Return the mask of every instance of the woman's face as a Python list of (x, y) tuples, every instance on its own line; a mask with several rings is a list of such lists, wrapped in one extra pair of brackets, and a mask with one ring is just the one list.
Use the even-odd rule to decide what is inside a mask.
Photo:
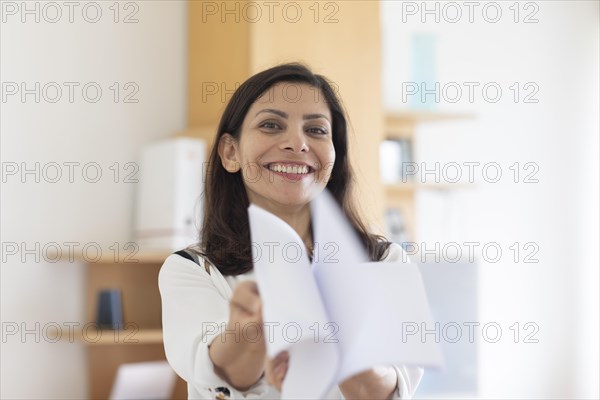
[(332, 139), (332, 117), (324, 96), (319, 90), (309, 85), (296, 83), (281, 83), (272, 87), (252, 104), (244, 118), (239, 143), (225, 138), (221, 140), (220, 152), (224, 167), (231, 172), (240, 167), (244, 183), (250, 202), (269, 210), (276, 210), (282, 207), (303, 207), (323, 191), (330, 177), (335, 159), (335, 151)]

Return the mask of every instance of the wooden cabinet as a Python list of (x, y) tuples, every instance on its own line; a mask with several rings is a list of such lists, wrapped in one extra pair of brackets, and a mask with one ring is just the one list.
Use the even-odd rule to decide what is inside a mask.
[[(87, 297), (86, 324), (79, 337), (87, 346), (89, 394), (90, 399), (108, 399), (119, 365), (126, 363), (163, 360), (165, 356), (162, 338), (161, 300), (158, 285), (158, 273), (168, 254), (137, 254), (130, 262), (124, 261), (116, 262), (111, 258), (104, 258), (96, 262), (87, 264)], [(98, 294), (101, 289), (116, 289), (121, 291), (124, 329), (119, 331), (107, 330), (98, 331), (95, 326)], [(171, 399), (187, 399), (187, 384), (179, 376)]]

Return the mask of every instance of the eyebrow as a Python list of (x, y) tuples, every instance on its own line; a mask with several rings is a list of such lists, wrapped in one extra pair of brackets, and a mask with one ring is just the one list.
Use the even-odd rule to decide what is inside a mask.
[[(274, 109), (264, 109), (259, 111), (258, 111), (255, 116), (259, 115), (261, 113), (272, 113), (277, 115), (283, 118), (287, 119), (289, 116), (287, 113), (280, 110)], [(329, 118), (323, 114), (319, 113), (314, 113), (312, 114), (307, 114), (303, 115), (303, 120), (307, 120), (314, 119), (323, 118), (329, 121)]]

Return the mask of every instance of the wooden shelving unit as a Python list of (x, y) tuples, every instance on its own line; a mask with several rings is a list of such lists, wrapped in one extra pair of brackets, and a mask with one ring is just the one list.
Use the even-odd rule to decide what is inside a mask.
[[(126, 363), (166, 360), (162, 337), (162, 324), (161, 301), (158, 286), (158, 274), (163, 263), (170, 253), (139, 253), (130, 258), (121, 255), (121, 260), (115, 260), (114, 255), (107, 255), (94, 262), (77, 257), (74, 261), (86, 262), (87, 280), (86, 290), (87, 294), (86, 321), (80, 329), (75, 331), (72, 338), (63, 334), (62, 340), (71, 340), (85, 345), (87, 352), (88, 380), (89, 384), (88, 399), (108, 399), (119, 365)], [(116, 331), (107, 329), (99, 330), (96, 325), (97, 296), (101, 289), (120, 289), (123, 309), (124, 329)], [(187, 383), (178, 377), (171, 399), (187, 399)]]
[(401, 112), (390, 112), (385, 115), (385, 139), (402, 138), (412, 139), (414, 135), (414, 130), (417, 124), (429, 122), (446, 122), (454, 120), (469, 119), (474, 118), (474, 114), (468, 114), (464, 113), (460, 114), (446, 113), (440, 113), (428, 111), (403, 111)]
[(398, 193), (411, 193), (415, 191), (424, 189), (431, 190), (450, 190), (458, 188), (465, 188), (469, 186), (469, 184), (461, 183), (426, 183), (408, 182), (403, 183), (387, 184), (385, 186), (386, 195), (389, 197), (392, 197)]
[[(88, 332), (85, 339), (88, 355), (88, 377), (90, 385), (89, 398), (108, 398), (119, 365), (125, 363), (161, 360), (166, 359), (162, 340), (162, 326), (161, 301), (158, 286), (158, 276), (160, 268), (169, 254), (161, 253), (138, 253), (127, 259), (115, 262), (114, 257), (109, 257), (100, 261), (88, 264), (87, 289), (87, 321), (95, 321), (96, 316), (98, 292), (103, 289), (117, 289), (121, 291), (123, 309), (124, 329), (120, 331), (103, 330), (98, 341), (91, 341), (93, 333)], [(187, 398), (187, 390), (185, 382), (179, 378), (172, 398)]]
[[(440, 191), (451, 190), (468, 187), (470, 184), (458, 183), (426, 183), (407, 181), (406, 182), (390, 183), (384, 185), (385, 201), (386, 209), (394, 208), (399, 209), (403, 217), (407, 234), (409, 240), (413, 240), (417, 237), (416, 226), (415, 198), (416, 193), (420, 190), (436, 190)], [(474, 119), (474, 114), (442, 113), (426, 111), (404, 111), (400, 112), (390, 112), (385, 115), (384, 134), (383, 140), (405, 139), (414, 145), (414, 133), (417, 125), (424, 123), (441, 123), (459, 120)]]

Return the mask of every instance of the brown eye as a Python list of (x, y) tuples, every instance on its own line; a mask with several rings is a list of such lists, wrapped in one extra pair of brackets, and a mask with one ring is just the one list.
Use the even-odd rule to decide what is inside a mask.
[(277, 123), (273, 121), (265, 121), (259, 125), (260, 128), (264, 128), (270, 130), (277, 129), (281, 129), (281, 128), (278, 123)]
[(325, 129), (320, 127), (313, 127), (306, 130), (310, 133), (316, 134), (319, 135), (325, 135), (329, 132)]

